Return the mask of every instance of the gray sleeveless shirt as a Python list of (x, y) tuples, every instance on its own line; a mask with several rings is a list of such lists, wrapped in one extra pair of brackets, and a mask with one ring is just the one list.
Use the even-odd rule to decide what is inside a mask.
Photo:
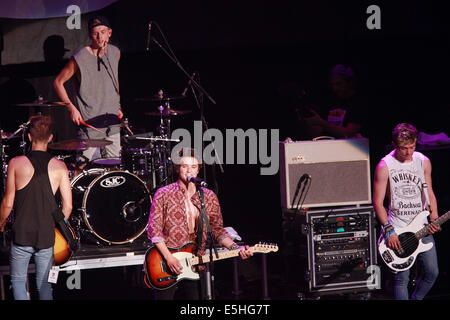
[(118, 67), (120, 52), (118, 48), (109, 44), (107, 48), (107, 53), (99, 59), (95, 56), (85, 47), (76, 52), (73, 56), (78, 66), (81, 78), (77, 85), (76, 100), (76, 104), (84, 121), (86, 121), (95, 117), (106, 114), (112, 114), (117, 115), (120, 107), (120, 101), (118, 93)]

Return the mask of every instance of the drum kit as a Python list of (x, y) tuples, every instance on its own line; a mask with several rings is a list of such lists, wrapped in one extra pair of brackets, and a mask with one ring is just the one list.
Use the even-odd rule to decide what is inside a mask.
[[(101, 158), (90, 161), (83, 155), (83, 151), (89, 148), (101, 148), (113, 143), (105, 139), (73, 139), (50, 143), (47, 148), (57, 158), (66, 163), (71, 181), (73, 209), (69, 222), (77, 234), (79, 240), (100, 245), (117, 245), (131, 243), (145, 232), (149, 216), (153, 194), (157, 189), (175, 181), (170, 154), (174, 143), (181, 140), (171, 138), (171, 118), (189, 113), (190, 111), (171, 109), (170, 101), (183, 98), (186, 96), (167, 96), (160, 90), (158, 94), (148, 98), (136, 99), (137, 102), (159, 102), (158, 112), (145, 112), (146, 116), (159, 117), (158, 136), (148, 133), (133, 134), (127, 120), (120, 121), (122, 128), (122, 149), (120, 158)], [(15, 156), (27, 153), (26, 129), (29, 123), (24, 123), (13, 133), (1, 133), (0, 146), (0, 154), (2, 194), (5, 190), (8, 161)], [(37, 102), (17, 105), (25, 107), (60, 107), (66, 105), (61, 102), (50, 102), (41, 100)], [(86, 124), (95, 128), (95, 122)], [(14, 148), (18, 141), (20, 146)]]

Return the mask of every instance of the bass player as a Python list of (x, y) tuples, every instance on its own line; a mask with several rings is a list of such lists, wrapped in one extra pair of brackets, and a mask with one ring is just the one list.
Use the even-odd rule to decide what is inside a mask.
[[(435, 243), (432, 234), (440, 230), (439, 226), (431, 223), (438, 218), (437, 202), (432, 188), (431, 173), (432, 168), (430, 160), (421, 153), (415, 151), (418, 133), (415, 127), (407, 123), (399, 123), (392, 132), (392, 142), (395, 149), (383, 158), (376, 167), (374, 176), (373, 205), (378, 219), (382, 226), (382, 231), (387, 247), (396, 250), (402, 249), (396, 229), (406, 227), (422, 210), (429, 210), (429, 235), (422, 239), (424, 243)], [(431, 289), (438, 276), (438, 263), (435, 244), (431, 249), (419, 254), (416, 261), (420, 264), (422, 273), (412, 294), (410, 299), (422, 300)], [(410, 298), (408, 288), (410, 269), (394, 273), (393, 290), (395, 300), (406, 300)], [(387, 193), (389, 201), (389, 211), (384, 208), (384, 201)], [(423, 225), (428, 224), (428, 219), (424, 218)]]

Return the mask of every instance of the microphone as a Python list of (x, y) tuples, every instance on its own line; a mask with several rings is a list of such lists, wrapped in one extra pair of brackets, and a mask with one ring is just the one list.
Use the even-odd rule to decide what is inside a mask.
[(148, 25), (148, 32), (147, 37), (146, 50), (147, 52), (150, 51), (151, 34), (151, 29), (153, 21), (150, 21)]
[(311, 179), (311, 177), (310, 175), (305, 173), (300, 178), (297, 184), (296, 190), (293, 198), (292, 201), (291, 207), (293, 207), (298, 194), (300, 189), (301, 184), (302, 184), (305, 179)]
[(206, 187), (208, 186), (207, 183), (199, 179), (192, 176), (188, 176), (187, 179), (190, 182), (192, 182), (202, 187)]
[(184, 96), (186, 95), (187, 91), (191, 85), (192, 83), (192, 79), (195, 77), (196, 73), (194, 72), (188, 82), (186, 86), (181, 95)]

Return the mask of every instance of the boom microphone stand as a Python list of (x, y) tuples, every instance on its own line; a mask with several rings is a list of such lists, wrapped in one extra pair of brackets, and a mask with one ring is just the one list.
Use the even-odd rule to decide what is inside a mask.
[[(217, 104), (215, 100), (211, 96), (195, 79), (195, 73), (191, 76), (184, 68), (179, 61), (176, 56), (171, 49), (162, 31), (157, 22), (151, 21), (149, 24), (149, 29), (147, 41), (147, 51), (149, 51), (149, 45), (152, 40), (176, 65), (185, 75), (189, 79), (189, 83), (193, 84), (197, 89), (200, 93), (198, 94), (200, 95), (204, 94), (213, 104)], [(155, 24), (159, 30), (167, 46), (170, 51), (170, 53), (152, 36), (150, 35), (151, 25)], [(199, 100), (196, 98), (197, 105), (200, 111), (201, 115), (202, 124), (207, 128), (207, 124), (204, 118), (203, 109), (203, 100), (201, 99)], [(218, 161), (219, 166), (222, 173), (224, 172), (220, 159), (219, 160), (217, 154), (213, 141), (214, 152)], [(217, 190), (217, 182), (214, 176), (215, 185)], [(206, 171), (204, 171), (204, 180), (206, 180)], [(200, 100), (202, 101), (200, 104)], [(203, 138), (202, 143), (203, 145)]]
[[(209, 131), (208, 124), (204, 116), (204, 112), (203, 95), (200, 91), (197, 96), (194, 86), (190, 86), (197, 105), (200, 111), (200, 115), (202, 123), (202, 128), (205, 128), (205, 133)], [(212, 166), (212, 172), (214, 184), (214, 192), (218, 195), (218, 185), (216, 177), (215, 164), (219, 166), (221, 173), (224, 173), (222, 163), (217, 152), (216, 153), (216, 148), (214, 142), (211, 138), (210, 133), (208, 137), (213, 147), (215, 157), (217, 161), (214, 162)], [(203, 166), (203, 180), (207, 180), (206, 173), (206, 166)], [(204, 142), (202, 138), (202, 150), (204, 150)], [(198, 76), (198, 82), (200, 82), (200, 77)], [(194, 73), (198, 74), (198, 72)]]

